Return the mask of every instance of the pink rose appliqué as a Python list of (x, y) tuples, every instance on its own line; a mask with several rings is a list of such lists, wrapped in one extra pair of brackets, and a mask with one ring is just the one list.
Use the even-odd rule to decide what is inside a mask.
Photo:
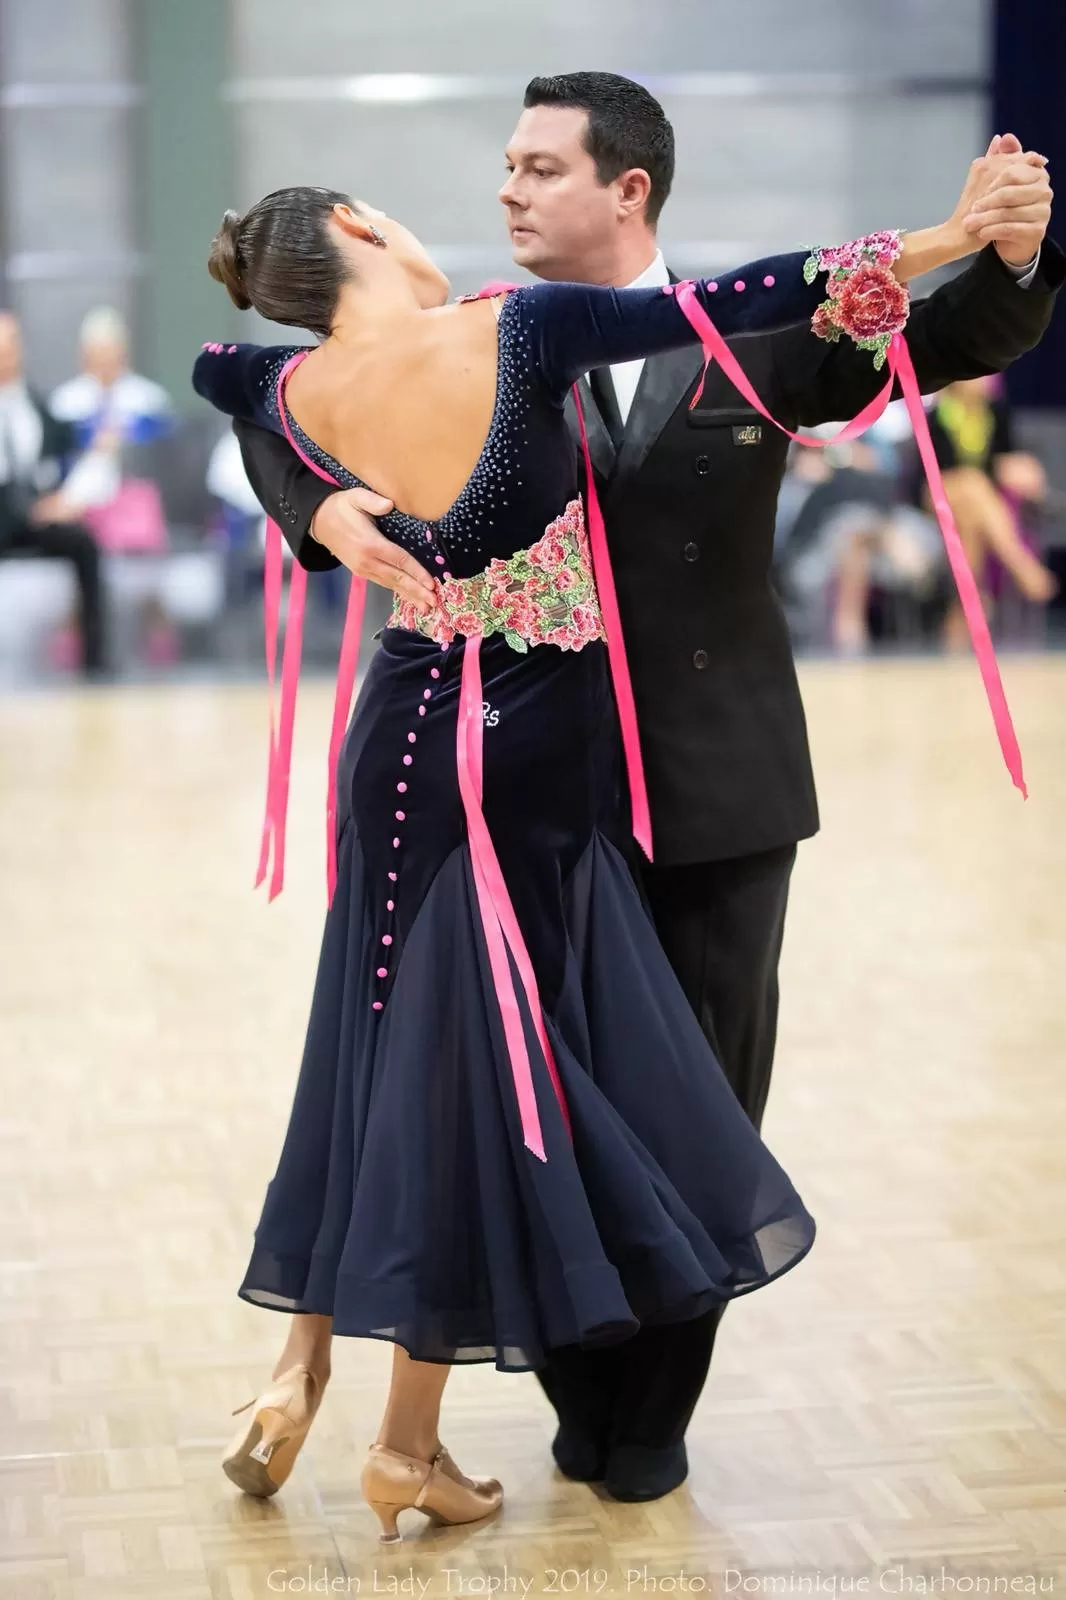
[(887, 266), (867, 263), (858, 267), (846, 281), (835, 307), (835, 320), (843, 330), (855, 339), (873, 338), (883, 334), (892, 334), (905, 327), (909, 305), (909, 294)]

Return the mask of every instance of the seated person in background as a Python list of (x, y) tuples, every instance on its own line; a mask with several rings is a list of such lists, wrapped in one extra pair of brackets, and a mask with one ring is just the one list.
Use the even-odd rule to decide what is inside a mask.
[(72, 564), (80, 591), (83, 664), (86, 675), (99, 675), (106, 667), (105, 626), (100, 576), (101, 555), (94, 539), (78, 519), (99, 494), (99, 478), (94, 460), (76, 461), (64, 478), (63, 471), (76, 447), (71, 424), (59, 421), (27, 385), (24, 375), (21, 330), (14, 314), (4, 311), (0, 313), (0, 558), (22, 553), (66, 561)]
[(169, 432), (175, 423), (170, 397), (158, 384), (130, 370), (128, 329), (119, 312), (105, 307), (90, 312), (84, 319), (80, 334), (81, 373), (61, 384), (51, 396), (50, 407), (56, 418), (74, 425), (83, 448), (96, 443), (101, 432), (116, 436), (119, 443), (141, 443)]
[[(930, 415), (930, 427), (947, 494), (965, 551), (987, 606), (988, 556), (996, 556), (1027, 600), (1045, 604), (1058, 590), (1054, 576), (1024, 542), (1011, 500), (1040, 504), (1046, 496), (1046, 477), (1036, 458), (1015, 448), (1007, 403), (993, 394), (991, 379), (977, 378), (950, 384), (937, 398)], [(945, 642), (954, 647), (966, 647), (967, 632), (960, 605), (955, 601), (945, 622)]]
[[(829, 607), (829, 639), (834, 648), (845, 654), (861, 653), (869, 644), (868, 608), (872, 586), (925, 599), (943, 562), (936, 525), (912, 507), (900, 503), (897, 436), (891, 425), (880, 431), (875, 427), (861, 440), (823, 450), (794, 448), (779, 507), (776, 565), (789, 598), (806, 614)], [(824, 435), (836, 432), (836, 424), (813, 430)]]
[(124, 447), (144, 445), (171, 432), (177, 421), (168, 395), (158, 384), (129, 370), (128, 333), (119, 312), (101, 307), (85, 317), (80, 338), (81, 373), (57, 387), (49, 403), (55, 416), (75, 428), (79, 445), (92, 452), (102, 472), (106, 464), (110, 479), (110, 493), (100, 493), (90, 523), (91, 532), (106, 550), (161, 550), (167, 543), (166, 517), (159, 491), (152, 474), (130, 468)]
[(212, 451), (206, 472), (206, 486), (209, 492), (222, 503), (227, 519), (227, 534), (231, 540), (239, 540), (246, 534), (249, 523), (254, 523), (257, 530), (257, 543), (262, 546), (265, 539), (265, 515), (245, 471), (239, 442), (232, 431), (228, 431), (219, 438)]

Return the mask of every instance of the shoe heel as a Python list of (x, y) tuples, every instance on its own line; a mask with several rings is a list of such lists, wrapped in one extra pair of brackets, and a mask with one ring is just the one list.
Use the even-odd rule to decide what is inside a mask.
[(404, 1508), (399, 1505), (370, 1499), (367, 1503), (379, 1518), (382, 1528), (380, 1543), (402, 1542), (402, 1537), (397, 1527), (397, 1518), (399, 1510)]
[(257, 1411), (247, 1429), (223, 1461), (223, 1469), (230, 1480), (245, 1492), (257, 1497), (268, 1497), (276, 1493), (288, 1476), (306, 1431), (294, 1425), (291, 1419), (279, 1410), (267, 1408)]

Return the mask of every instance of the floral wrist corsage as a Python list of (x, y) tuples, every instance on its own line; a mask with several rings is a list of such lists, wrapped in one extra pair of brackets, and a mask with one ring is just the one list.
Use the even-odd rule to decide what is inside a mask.
[(815, 310), (810, 327), (817, 336), (834, 343), (845, 333), (859, 348), (875, 352), (874, 368), (882, 368), (892, 336), (905, 327), (909, 310), (909, 292), (890, 270), (902, 250), (902, 237), (900, 231), (881, 231), (836, 247), (813, 251), (803, 266), (804, 282), (811, 284), (820, 270), (828, 273), (828, 298)]

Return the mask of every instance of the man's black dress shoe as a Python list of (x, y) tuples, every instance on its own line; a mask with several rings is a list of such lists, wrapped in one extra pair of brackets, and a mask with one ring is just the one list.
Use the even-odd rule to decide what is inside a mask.
[(688, 1475), (688, 1461), (684, 1441), (674, 1445), (658, 1448), (623, 1444), (615, 1445), (608, 1451), (603, 1479), (606, 1490), (614, 1499), (625, 1502), (649, 1501), (663, 1497), (679, 1486)]

